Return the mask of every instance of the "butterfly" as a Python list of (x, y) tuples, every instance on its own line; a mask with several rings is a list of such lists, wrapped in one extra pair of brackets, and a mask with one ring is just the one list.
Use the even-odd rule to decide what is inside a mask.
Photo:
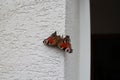
[(46, 45), (50, 46), (54, 46), (59, 48), (65, 51), (65, 52), (72, 53), (73, 49), (72, 51), (70, 40), (70, 38), (67, 34), (64, 38), (59, 35), (58, 36), (56, 30), (55, 32), (51, 34), (48, 38), (44, 39), (43, 43)]

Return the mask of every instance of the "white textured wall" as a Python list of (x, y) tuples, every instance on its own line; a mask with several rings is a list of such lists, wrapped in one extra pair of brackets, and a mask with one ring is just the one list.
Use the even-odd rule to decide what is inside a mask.
[(44, 45), (42, 41), (47, 37), (53, 32), (56, 30), (60, 34), (64, 34), (65, 32), (65, 0), (0, 0), (0, 80), (64, 80), (64, 52), (58, 49), (51, 48)]

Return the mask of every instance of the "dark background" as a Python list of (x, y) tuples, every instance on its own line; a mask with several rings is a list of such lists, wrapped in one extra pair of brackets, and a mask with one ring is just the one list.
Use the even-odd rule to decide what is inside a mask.
[(92, 34), (120, 34), (120, 0), (91, 0), (91, 28)]
[(120, 47), (120, 1), (118, 0), (90, 0), (91, 18), (91, 80), (120, 80)]

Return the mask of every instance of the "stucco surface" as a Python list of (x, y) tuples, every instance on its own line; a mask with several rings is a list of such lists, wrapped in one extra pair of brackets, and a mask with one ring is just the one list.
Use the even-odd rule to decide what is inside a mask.
[(45, 46), (42, 41), (52, 33), (57, 30), (58, 34), (65, 34), (65, 0), (0, 0), (0, 80), (64, 80), (64, 52), (58, 49)]

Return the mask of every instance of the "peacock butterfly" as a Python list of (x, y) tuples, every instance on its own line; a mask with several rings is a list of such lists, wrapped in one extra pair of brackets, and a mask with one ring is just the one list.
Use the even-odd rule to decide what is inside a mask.
[(70, 38), (67, 34), (64, 38), (59, 35), (58, 36), (56, 30), (55, 32), (51, 34), (48, 38), (44, 39), (43, 43), (46, 45), (51, 46), (55, 46), (65, 51), (65, 52), (72, 53), (73, 49), (72, 51), (70, 40)]

